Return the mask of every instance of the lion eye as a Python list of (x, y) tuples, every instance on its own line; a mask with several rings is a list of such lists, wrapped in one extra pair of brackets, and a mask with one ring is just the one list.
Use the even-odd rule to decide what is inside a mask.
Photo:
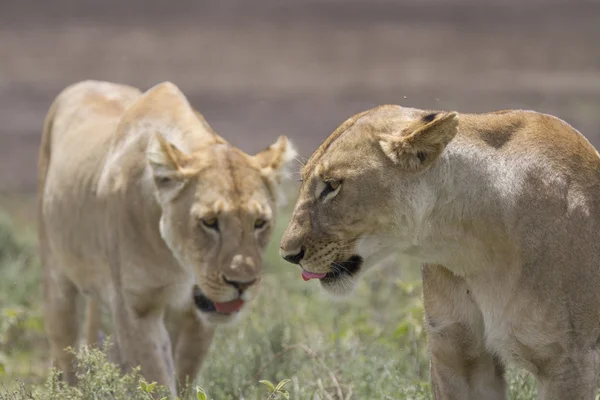
[(257, 219), (254, 225), (255, 229), (262, 229), (267, 223), (268, 222), (264, 219)]
[(155, 179), (155, 181), (158, 186), (165, 185), (171, 182), (171, 178), (164, 176), (157, 176), (153, 179)]
[(210, 229), (217, 231), (219, 231), (219, 222), (217, 218), (213, 217), (211, 218), (203, 218), (201, 221), (203, 226)]
[(324, 198), (331, 193), (336, 191), (340, 186), (341, 185), (341, 181), (337, 180), (333, 180), (325, 182), (325, 187), (321, 193), (319, 197), (322, 199)]

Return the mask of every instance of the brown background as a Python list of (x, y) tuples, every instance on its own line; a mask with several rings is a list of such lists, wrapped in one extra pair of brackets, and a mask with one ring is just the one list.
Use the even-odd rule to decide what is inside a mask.
[(85, 1), (71, 0), (0, 0), (0, 193), (35, 193), (35, 167), (42, 120), (50, 103), (62, 88), (81, 79), (100, 79), (128, 83), (146, 89), (165, 79), (177, 83), (220, 134), (246, 151), (257, 152), (281, 134), (290, 136), (305, 157), (343, 120), (353, 114), (382, 103), (472, 112), (510, 108), (527, 108), (552, 113), (568, 121), (588, 137), (594, 145), (600, 146), (600, 1), (502, 0), (366, 0), (362, 1), (324, 0), (223, 0), (203, 1), (113, 0)]

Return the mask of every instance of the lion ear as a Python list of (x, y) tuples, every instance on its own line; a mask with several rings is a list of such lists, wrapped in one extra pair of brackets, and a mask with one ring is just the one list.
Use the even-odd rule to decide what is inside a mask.
[(269, 146), (269, 147), (255, 155), (255, 158), (260, 166), (262, 175), (272, 179), (279, 185), (284, 179), (289, 177), (289, 169), (298, 154), (287, 137), (283, 136), (280, 136), (275, 143)]
[(181, 190), (187, 178), (183, 172), (183, 167), (190, 157), (166, 140), (160, 133), (155, 133), (150, 137), (146, 153), (147, 160), (152, 170), (154, 181), (159, 192), (160, 200), (168, 200)]
[(297, 153), (292, 144), (286, 136), (280, 136), (276, 142), (254, 156), (259, 166), (261, 174), (269, 183), (277, 205), (281, 206), (285, 204), (286, 200), (283, 188), (282, 183), (290, 178), (292, 174), (290, 170), (293, 163), (297, 156)]
[(380, 137), (379, 143), (384, 153), (395, 163), (405, 169), (415, 171), (425, 168), (430, 164), (439, 156), (446, 146), (454, 137), (458, 131), (458, 114), (455, 112), (441, 112), (439, 113), (429, 113), (411, 123), (399, 134), (388, 134)]

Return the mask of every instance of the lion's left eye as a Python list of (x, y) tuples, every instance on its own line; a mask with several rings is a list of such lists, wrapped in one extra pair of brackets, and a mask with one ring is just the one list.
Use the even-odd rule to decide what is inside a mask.
[(218, 232), (219, 230), (219, 222), (217, 218), (215, 217), (211, 217), (207, 218), (203, 218), (201, 221), (202, 225), (207, 228)]
[(267, 223), (268, 222), (264, 219), (257, 219), (254, 225), (255, 229), (262, 229)]
[(337, 180), (332, 180), (325, 182), (325, 187), (319, 196), (322, 200), (324, 198), (331, 193), (336, 191), (340, 186), (341, 185), (341, 181)]

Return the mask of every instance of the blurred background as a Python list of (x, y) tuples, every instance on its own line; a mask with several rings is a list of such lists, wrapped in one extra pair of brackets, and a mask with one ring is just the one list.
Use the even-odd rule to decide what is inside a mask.
[[(556, 115), (580, 130), (595, 146), (600, 146), (600, 0), (229, 0), (209, 1), (111, 0), (0, 0), (0, 383), (10, 385), (18, 378), (27, 385), (39, 385), (47, 374), (46, 351), (41, 314), (41, 270), (37, 261), (34, 216), (37, 153), (44, 116), (55, 96), (67, 85), (86, 79), (107, 80), (134, 85), (144, 90), (166, 79), (178, 85), (218, 133), (247, 152), (257, 152), (282, 135), (288, 135), (305, 158), (347, 117), (385, 102), (422, 108), (476, 112), (513, 108), (531, 109)], [(370, 399), (429, 398), (426, 343), (422, 330), (422, 313), (418, 267), (397, 259), (402, 269), (384, 269), (368, 277), (346, 302), (333, 302), (321, 294), (317, 284), (300, 282), (298, 271), (280, 261), (275, 244), (269, 250), (264, 295), (242, 324), (222, 329), (199, 380), (215, 399), (265, 399), (257, 379), (293, 379), (288, 385), (293, 399)], [(535, 399), (535, 387), (526, 375), (513, 374), (511, 378), (511, 399)], [(288, 206), (272, 239), (276, 244), (287, 221)], [(54, 399), (48, 392), (39, 398)]]
[(21, 0), (13, 2), (0, 1), (0, 189), (30, 193), (35, 189), (35, 163), (43, 118), (53, 98), (67, 85), (83, 79), (100, 79), (132, 84), (144, 90), (165, 79), (176, 83), (221, 135), (248, 152), (258, 151), (281, 134), (290, 135), (304, 156), (308, 156), (335, 127), (352, 114), (383, 103), (471, 112), (510, 108), (533, 109), (558, 115), (586, 135), (596, 145), (600, 145), (600, 7), (598, 0), (269, 0), (170, 1), (150, 0)]

